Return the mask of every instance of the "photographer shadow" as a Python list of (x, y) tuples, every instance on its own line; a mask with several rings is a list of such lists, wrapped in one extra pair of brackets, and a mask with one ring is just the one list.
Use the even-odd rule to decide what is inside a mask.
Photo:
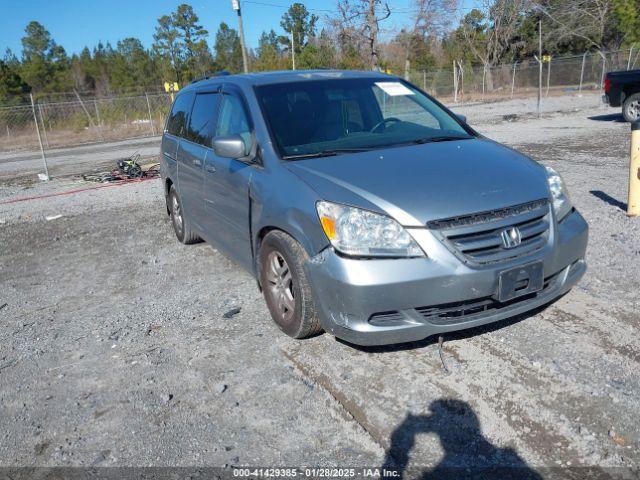
[[(429, 407), (431, 413), (427, 415), (417, 415), (409, 414), (391, 435), (390, 446), (386, 453), (383, 469), (398, 471), (398, 478), (443, 479), (464, 479), (501, 480), (513, 479), (542, 480), (542, 476), (529, 467), (523, 459), (512, 448), (499, 448), (487, 440), (482, 434), (478, 417), (468, 403), (453, 399), (440, 399), (432, 402)], [(433, 469), (420, 471), (408, 466), (410, 453), (416, 443), (418, 434), (435, 434), (438, 438), (445, 455)], [(414, 462), (426, 463), (414, 458)]]

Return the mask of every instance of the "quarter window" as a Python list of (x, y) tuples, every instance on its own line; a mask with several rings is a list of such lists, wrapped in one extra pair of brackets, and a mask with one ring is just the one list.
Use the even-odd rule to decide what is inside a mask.
[(196, 95), (187, 132), (185, 137), (189, 140), (198, 143), (207, 147), (211, 147), (215, 129), (215, 123), (219, 101), (219, 93), (204, 93)]
[(168, 120), (166, 129), (167, 133), (178, 136), (183, 136), (185, 132), (191, 105), (193, 98), (193, 94), (182, 94), (177, 97), (174, 103)]

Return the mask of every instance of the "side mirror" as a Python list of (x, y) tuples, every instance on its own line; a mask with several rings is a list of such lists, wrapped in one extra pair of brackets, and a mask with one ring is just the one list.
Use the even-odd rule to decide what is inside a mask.
[(464, 123), (467, 123), (467, 117), (464, 115), (460, 114), (456, 114), (456, 117), (461, 121)]
[(220, 136), (213, 139), (213, 149), (216, 155), (220, 157), (236, 159), (241, 158), (246, 156), (246, 149), (244, 141), (240, 135), (231, 135), (227, 136)]

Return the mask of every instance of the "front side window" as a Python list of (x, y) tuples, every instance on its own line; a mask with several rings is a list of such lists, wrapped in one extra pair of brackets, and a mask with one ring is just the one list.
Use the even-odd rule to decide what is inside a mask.
[(293, 159), (297, 157), (329, 155), (343, 152), (368, 150), (409, 144), (472, 138), (471, 134), (452, 116), (428, 97), (407, 83), (395, 80), (372, 79), (339, 79), (304, 81), (258, 86), (256, 92), (274, 141), (284, 159)]
[(216, 131), (216, 136), (221, 136), (238, 135), (243, 139), (245, 146), (245, 154), (249, 155), (251, 144), (251, 133), (250, 124), (242, 101), (236, 96), (226, 94), (222, 97)]
[(171, 110), (167, 123), (166, 131), (170, 134), (178, 136), (184, 136), (187, 124), (193, 98), (193, 94), (187, 93), (180, 95), (176, 98)]
[(220, 95), (217, 93), (203, 93), (196, 95), (190, 117), (189, 125), (185, 137), (189, 140), (211, 148), (216, 125), (216, 120)]

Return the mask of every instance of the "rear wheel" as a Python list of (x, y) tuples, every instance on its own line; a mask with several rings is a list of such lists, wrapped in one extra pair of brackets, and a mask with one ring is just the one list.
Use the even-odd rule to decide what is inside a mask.
[(260, 281), (266, 302), (273, 319), (280, 329), (290, 336), (297, 339), (307, 338), (319, 334), (322, 330), (311, 293), (311, 288), (303, 267), (308, 257), (305, 251), (293, 238), (281, 231), (272, 231), (266, 235), (261, 245), (259, 258), (260, 264)]
[(635, 93), (626, 99), (623, 105), (623, 116), (627, 122), (634, 122), (640, 119), (640, 93)]
[(193, 244), (202, 240), (192, 231), (186, 218), (185, 218), (180, 199), (174, 185), (172, 185), (169, 190), (168, 203), (171, 221), (177, 238), (182, 244)]

